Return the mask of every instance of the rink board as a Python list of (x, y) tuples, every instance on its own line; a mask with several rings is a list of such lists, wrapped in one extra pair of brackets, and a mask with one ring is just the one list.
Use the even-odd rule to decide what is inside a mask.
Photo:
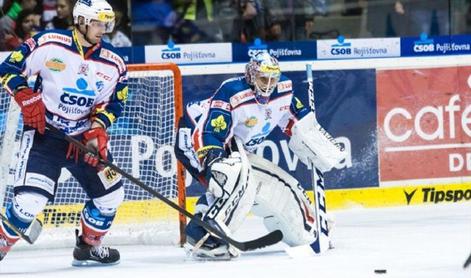
[[(436, 184), (428, 186), (404, 186), (377, 188), (345, 189), (326, 190), (326, 200), (328, 210), (337, 210), (355, 208), (371, 208), (401, 206), (418, 205), (427, 204), (432, 205), (448, 203), (467, 202), (471, 202), (471, 182), (467, 182), (462, 184)], [(148, 200), (146, 201), (127, 201), (123, 203), (119, 209), (115, 220), (115, 224), (133, 224), (168, 221), (173, 223), (177, 216), (177, 212), (165, 204), (158, 200)], [(45, 227), (78, 227), (80, 213), (83, 207), (82, 203), (73, 205), (66, 205), (48, 206), (38, 218), (43, 222)], [(194, 212), (197, 197), (189, 197), (187, 200), (187, 210)], [(308, 191), (308, 196), (313, 199), (312, 191)]]

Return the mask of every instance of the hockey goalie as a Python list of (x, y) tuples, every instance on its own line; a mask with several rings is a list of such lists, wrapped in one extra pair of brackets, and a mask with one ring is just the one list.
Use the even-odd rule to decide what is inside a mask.
[[(185, 116), (180, 119), (175, 152), (177, 157), (193, 177), (207, 188), (207, 192), (200, 197), (197, 202), (195, 215), (229, 235), (238, 230), (249, 211), (262, 218), (268, 231), (281, 230), (283, 234), (283, 241), (290, 246), (298, 246), (312, 243), (317, 238), (316, 216), (312, 205), (299, 182), (287, 172), (271, 162), (253, 153), (277, 125), (291, 137), (289, 146), (304, 163), (312, 162), (323, 171), (328, 171), (344, 158), (344, 153), (337, 148), (315, 128), (318, 124), (313, 113), (303, 105), (301, 101), (293, 95), (292, 81), (282, 74), (277, 60), (266, 52), (261, 52), (251, 58), (246, 67), (245, 76), (225, 80), (212, 97), (187, 106)], [(187, 248), (194, 257), (212, 260), (230, 259), (239, 255), (237, 250), (218, 238), (209, 234), (204, 228), (191, 221), (186, 228)]]

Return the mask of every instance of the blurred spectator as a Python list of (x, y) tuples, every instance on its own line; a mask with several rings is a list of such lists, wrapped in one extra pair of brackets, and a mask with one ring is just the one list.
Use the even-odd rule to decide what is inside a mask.
[(34, 35), (38, 31), (39, 25), (38, 15), (33, 10), (27, 9), (23, 9), (19, 14), (15, 26), (14, 33), (10, 34), (6, 34), (5, 39), (5, 50), (14, 50), (23, 42)]
[(405, 12), (404, 7), (400, 1), (394, 0), (390, 0), (386, 1), (382, 0), (367, 0), (367, 27), (368, 31), (372, 37), (390, 37), (399, 36), (405, 32), (404, 29), (407, 23), (406, 13)]
[(155, 44), (163, 44), (167, 42), (169, 38), (176, 20), (176, 13), (173, 9), (170, 0), (140, 0), (132, 3), (131, 7), (132, 11), (132, 23), (133, 43), (138, 45)]
[(265, 18), (264, 9), (262, 5), (263, 4), (261, 0), (233, 0), (233, 6), (238, 10), (238, 16), (234, 19), (233, 28), (233, 41), (238, 42), (252, 42), (256, 38), (260, 38), (265, 41)]
[(410, 14), (408, 16), (410, 23), (408, 26), (407, 35), (417, 36), (423, 33), (431, 35), (445, 35), (449, 34), (450, 23), (449, 12), (449, 0), (410, 0), (408, 1), (399, 1), (404, 7), (405, 12)]
[(103, 38), (104, 40), (109, 42), (115, 47), (128, 47), (132, 46), (132, 42), (131, 41), (125, 33), (120, 30), (122, 28), (122, 24), (123, 14), (120, 10), (116, 9), (115, 10), (115, 27), (112, 33), (108, 34), (105, 34)]
[(23, 10), (32, 10), (36, 8), (37, 2), (36, 0), (13, 0), (5, 5), (3, 8), (5, 10), (5, 14), (0, 18), (0, 50), (4, 50), (5, 48), (6, 35), (14, 35), (15, 23), (18, 17), (19, 13)]
[(175, 9), (177, 12), (177, 17), (171, 34), (173, 39), (176, 43), (187, 43), (210, 42), (219, 42), (223, 41), (222, 31), (218, 26), (214, 20), (215, 8), (215, 1), (211, 0), (176, 0)]
[(266, 22), (267, 26), (267, 40), (304, 40), (313, 38), (315, 17), (320, 15), (323, 16), (327, 14), (327, 7), (326, 0), (293, 0), (289, 1), (277, 0), (265, 0), (263, 1), (267, 18)]
[(57, 0), (56, 11), (56, 16), (53, 17), (51, 21), (46, 25), (46, 29), (72, 29), (73, 25), (73, 13), (72, 15), (73, 8), (75, 4), (75, 0)]

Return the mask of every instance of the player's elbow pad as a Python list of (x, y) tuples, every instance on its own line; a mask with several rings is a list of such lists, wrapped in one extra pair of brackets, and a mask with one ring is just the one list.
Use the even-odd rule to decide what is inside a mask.
[(329, 171), (347, 157), (345, 149), (338, 144), (335, 140), (317, 121), (313, 112), (311, 112), (294, 124), (292, 128), (292, 135), (289, 142), (289, 147), (298, 157), (304, 164), (308, 165), (310, 160), (314, 163), (315, 167), (324, 172)]

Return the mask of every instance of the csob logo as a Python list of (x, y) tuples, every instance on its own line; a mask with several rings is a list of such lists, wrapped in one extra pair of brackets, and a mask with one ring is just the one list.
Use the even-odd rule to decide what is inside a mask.
[(92, 90), (87, 90), (88, 84), (85, 79), (79, 78), (76, 82), (76, 88), (63, 88), (64, 93), (60, 97), (61, 102), (68, 105), (76, 105), (84, 107), (90, 107), (93, 105), (95, 98), (95, 92)]
[(435, 51), (435, 49), (434, 40), (429, 38), (428, 37), (426, 33), (422, 33), (420, 36), (420, 40), (414, 42), (413, 51), (416, 52), (420, 53), (421, 52), (431, 52)]
[(345, 37), (343, 36), (339, 36), (337, 39), (338, 43), (331, 45), (331, 51), (330, 51), (332, 55), (348, 55), (352, 54), (351, 43), (345, 42)]
[(259, 53), (268, 51), (267, 46), (266, 44), (263, 44), (262, 40), (259, 38), (255, 38), (254, 43), (253, 45), (249, 46), (248, 52), (248, 56), (251, 57), (252, 57)]
[(167, 46), (168, 48), (162, 50), (161, 58), (165, 60), (174, 59), (181, 59), (181, 48), (175, 46), (175, 43), (170, 39), (168, 42)]

